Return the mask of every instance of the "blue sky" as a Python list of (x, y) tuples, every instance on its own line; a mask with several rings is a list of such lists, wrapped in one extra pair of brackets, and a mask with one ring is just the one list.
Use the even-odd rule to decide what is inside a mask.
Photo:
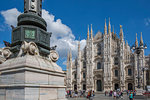
[[(60, 65), (64, 70), (66, 66), (64, 64), (66, 59), (66, 55), (69, 48), (71, 48), (73, 53), (73, 57), (77, 56), (76, 55), (76, 51), (77, 41), (79, 40), (79, 36), (82, 46), (86, 45), (85, 44), (85, 40), (87, 35), (87, 28), (88, 24), (93, 24), (93, 29), (95, 35), (97, 31), (99, 31), (104, 32), (104, 27), (105, 17), (107, 20), (107, 24), (108, 22), (108, 18), (110, 17), (112, 27), (114, 24), (114, 28), (118, 35), (120, 30), (119, 27), (120, 24), (123, 25), (124, 36), (125, 40), (127, 40), (130, 46), (135, 43), (135, 38), (136, 32), (138, 35), (138, 40), (140, 40), (140, 34), (142, 31), (143, 35), (144, 43), (146, 43), (148, 47), (145, 51), (146, 55), (150, 54), (150, 39), (149, 41), (150, 33), (150, 0), (44, 0), (43, 4), (44, 14), (43, 18), (47, 18), (47, 22), (49, 23), (48, 27), (48, 31), (52, 31), (53, 33), (52, 45), (58, 44), (56, 45), (60, 46), (58, 47), (58, 51), (60, 54), (60, 58), (58, 62), (59, 66)], [(11, 41), (11, 30), (9, 26), (11, 24), (15, 25), (16, 23), (17, 22), (13, 19), (17, 17), (11, 17), (11, 16), (17, 13), (19, 14), (23, 12), (23, 4), (24, 0), (0, 0), (0, 35), (1, 33), (0, 40), (0, 46), (2, 47), (3, 41), (2, 43), (3, 40), (10, 41)], [(61, 40), (58, 43), (57, 39)], [(7, 19), (7, 17), (10, 17), (10, 18)], [(10, 10), (12, 11), (7, 11)]]

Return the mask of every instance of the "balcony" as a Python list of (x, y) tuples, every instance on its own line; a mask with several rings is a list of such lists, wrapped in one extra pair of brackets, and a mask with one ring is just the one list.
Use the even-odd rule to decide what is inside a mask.
[(124, 79), (129, 80), (133, 80), (133, 76), (126, 76), (126, 78)]
[(96, 76), (96, 74), (101, 74), (102, 76), (103, 72), (103, 69), (94, 69), (93, 72)]
[(119, 79), (119, 75), (118, 77), (114, 76), (112, 77), (113, 81), (118, 81)]
[(119, 65), (112, 65), (112, 69), (119, 69)]

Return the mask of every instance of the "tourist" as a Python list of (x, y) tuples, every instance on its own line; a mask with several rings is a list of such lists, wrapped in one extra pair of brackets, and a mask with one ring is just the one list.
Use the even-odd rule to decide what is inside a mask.
[(109, 93), (109, 96), (113, 97), (112, 96), (112, 92), (113, 94), (112, 89)]
[(76, 99), (78, 96), (78, 91), (76, 89), (75, 93), (74, 97), (75, 96)]
[(133, 94), (133, 99), (135, 99), (136, 91), (134, 89)]
[(133, 94), (134, 93), (130, 92), (129, 97), (130, 100), (133, 100)]
[(90, 89), (88, 92), (87, 98), (90, 98), (91, 94), (90, 93)]
[(93, 89), (93, 96), (95, 96), (95, 93)]
[(115, 99), (117, 94), (115, 90), (113, 94), (114, 96)]
[(121, 93), (121, 99), (125, 99), (123, 97), (123, 90)]
[(107, 95), (107, 91), (105, 91), (105, 97)]
[(127, 93), (127, 97), (128, 95), (128, 90), (126, 91)]

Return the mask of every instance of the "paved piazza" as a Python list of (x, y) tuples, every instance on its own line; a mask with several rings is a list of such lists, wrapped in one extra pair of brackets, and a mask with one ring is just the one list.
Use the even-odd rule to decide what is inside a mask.
[[(119, 98), (120, 99), (114, 99), (113, 97), (105, 96), (103, 95), (105, 94), (96, 94), (94, 98), (94, 99), (91, 100), (129, 100), (126, 94), (125, 96), (124, 94), (123, 99)], [(70, 98), (67, 100), (88, 100), (90, 99), (84, 98)], [(148, 99), (133, 99), (136, 100), (150, 100), (150, 98), (146, 98)]]

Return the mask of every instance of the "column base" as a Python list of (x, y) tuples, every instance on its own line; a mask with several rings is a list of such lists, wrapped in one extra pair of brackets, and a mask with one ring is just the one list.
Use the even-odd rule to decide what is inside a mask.
[(145, 99), (145, 96), (143, 94), (143, 89), (136, 89), (136, 92), (135, 99)]

